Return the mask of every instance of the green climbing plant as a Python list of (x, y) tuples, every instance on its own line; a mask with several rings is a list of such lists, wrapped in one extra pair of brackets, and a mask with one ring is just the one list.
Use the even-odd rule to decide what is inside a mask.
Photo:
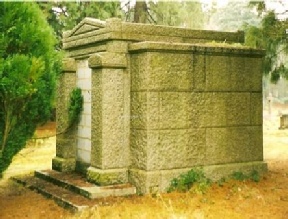
[(77, 87), (78, 88), (73, 89), (70, 95), (70, 102), (68, 108), (68, 110), (69, 128), (74, 126), (76, 125), (80, 122), (81, 114), (82, 110), (83, 112), (83, 106), (84, 100), (82, 94), (81, 89)]

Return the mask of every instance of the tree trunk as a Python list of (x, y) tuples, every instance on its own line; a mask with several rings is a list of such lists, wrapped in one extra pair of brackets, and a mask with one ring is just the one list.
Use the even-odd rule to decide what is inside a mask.
[(9, 109), (9, 103), (5, 102), (4, 103), (4, 127), (2, 139), (0, 151), (4, 151), (4, 149), (6, 145), (10, 131), (11, 131), (11, 123), (12, 111), (13, 110)]
[(147, 12), (148, 14), (147, 9), (148, 11), (147, 6), (147, 5), (145, 1), (136, 1), (135, 7), (134, 10), (135, 8), (134, 17), (134, 21), (132, 22), (137, 23), (146, 23), (147, 21)]
[(8, 137), (10, 130), (10, 125), (9, 120), (8, 122), (5, 118), (6, 121), (5, 122), (3, 135), (1, 147), (1, 151), (3, 151), (6, 145)]

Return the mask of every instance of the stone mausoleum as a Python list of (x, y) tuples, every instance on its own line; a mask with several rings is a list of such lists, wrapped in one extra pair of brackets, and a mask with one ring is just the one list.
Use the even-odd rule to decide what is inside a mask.
[(57, 110), (57, 132), (62, 132), (68, 125), (68, 108), (71, 91), (76, 87), (81, 88), (84, 99), (84, 108), (78, 128), (57, 136), (57, 153), (52, 162), (53, 169), (64, 172), (77, 171), (84, 173), (89, 181), (101, 185), (129, 183), (137, 187), (139, 192), (148, 193), (152, 190), (165, 191), (171, 180), (194, 167), (202, 166), (207, 176), (216, 180), (235, 171), (248, 172), (254, 170), (261, 172), (266, 171), (267, 165), (263, 161), (262, 112), (262, 67), (264, 51), (244, 47), (240, 45), (244, 40), (244, 32), (218, 32), (123, 22), (115, 17), (104, 21), (90, 18), (86, 18), (72, 30), (64, 34), (63, 46), (66, 52), (66, 57), (63, 62), (63, 71), (58, 85)]

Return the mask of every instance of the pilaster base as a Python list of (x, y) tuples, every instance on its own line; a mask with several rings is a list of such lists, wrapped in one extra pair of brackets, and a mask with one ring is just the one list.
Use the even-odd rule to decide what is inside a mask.
[(128, 173), (127, 169), (114, 169), (104, 170), (95, 168), (90, 166), (87, 170), (87, 178), (90, 182), (103, 186), (110, 185), (127, 183), (128, 181)]
[(75, 171), (81, 174), (82, 174), (86, 175), (87, 171), (88, 167), (89, 169), (90, 164), (84, 162), (78, 161), (76, 161), (76, 164)]
[(52, 169), (61, 172), (71, 172), (75, 171), (76, 164), (76, 160), (73, 158), (66, 158), (54, 157), (52, 160)]

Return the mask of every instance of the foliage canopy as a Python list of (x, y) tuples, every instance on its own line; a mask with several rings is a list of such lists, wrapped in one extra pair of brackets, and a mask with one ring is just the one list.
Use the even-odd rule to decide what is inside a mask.
[(288, 66), (285, 62), (285, 58), (288, 51), (288, 47), (287, 40), (288, 36), (286, 33), (286, 29), (288, 29), (288, 23), (286, 20), (280, 21), (282, 20), (277, 19), (275, 12), (269, 10), (264, 16), (259, 27), (255, 26), (246, 26), (246, 44), (251, 47), (265, 49), (266, 51), (266, 56), (264, 62), (264, 75), (270, 75), (271, 82), (275, 83), (279, 80), (281, 76), (287, 80), (288, 78)]
[[(282, 77), (288, 80), (288, 69), (287, 60), (288, 46), (287, 41), (288, 35), (285, 30), (288, 30), (288, 23), (287, 19), (280, 19), (278, 14), (272, 10), (268, 10), (266, 6), (267, 1), (231, 1), (223, 8), (216, 10), (210, 19), (210, 27), (217, 27), (214, 29), (225, 31), (234, 31), (241, 29), (245, 31), (245, 45), (253, 48), (264, 49), (266, 50), (266, 54), (264, 62), (263, 74), (270, 77), (271, 82), (275, 83)], [(277, 1), (281, 4), (281, 0)]]
[(0, 173), (2, 173), (9, 165), (13, 157), (25, 144), (27, 139), (32, 136), (37, 125), (46, 121), (49, 119), (53, 102), (54, 91), (56, 80), (56, 73), (60, 71), (60, 54), (56, 52), (55, 45), (57, 41), (53, 31), (47, 22), (41, 11), (36, 3), (4, 2), (0, 2), (0, 88), (0, 133), (2, 158), (0, 160)]

